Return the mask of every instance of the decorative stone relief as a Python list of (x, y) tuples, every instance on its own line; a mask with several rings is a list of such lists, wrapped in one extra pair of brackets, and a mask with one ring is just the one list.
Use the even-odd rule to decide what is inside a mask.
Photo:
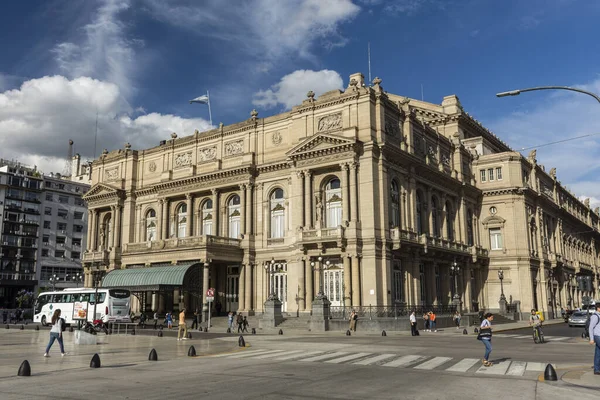
[(545, 185), (542, 184), (542, 192), (547, 196), (551, 198), (553, 198), (553, 191), (549, 186)]
[(435, 160), (437, 160), (436, 156), (436, 152), (433, 146), (429, 145), (427, 149), (427, 153), (430, 159)]
[(225, 155), (228, 156), (239, 154), (244, 152), (243, 145), (243, 140), (238, 140), (240, 141), (230, 142), (225, 144)]
[(118, 167), (113, 167), (115, 168), (107, 169), (105, 170), (104, 179), (106, 181), (111, 181), (118, 180), (119, 178)]
[(216, 158), (216, 154), (217, 150), (216, 146), (212, 146), (212, 147), (203, 148), (199, 150), (198, 155), (198, 162), (204, 162), (212, 160)]
[(192, 152), (188, 152), (184, 153), (178, 154), (175, 156), (174, 165), (175, 163), (175, 168), (178, 168), (191, 165), (192, 163)]
[(272, 140), (273, 144), (278, 145), (282, 142), (282, 136), (280, 132), (279, 131), (272, 133)]
[(153, 161), (151, 161), (148, 165), (148, 170), (153, 173), (154, 172), (156, 171), (157, 167), (156, 163)]
[(318, 124), (317, 131), (320, 132), (327, 131), (335, 129), (339, 129), (342, 128), (342, 113), (337, 113), (335, 114), (331, 114), (323, 117), (319, 119)]
[(395, 136), (399, 134), (400, 133), (400, 129), (399, 124), (397, 121), (389, 120), (385, 122), (385, 133), (391, 136)]
[(450, 166), (450, 155), (448, 154), (443, 154), (442, 157), (442, 163), (447, 166)]
[(423, 154), (424, 151), (423, 146), (423, 140), (421, 136), (417, 134), (415, 134), (414, 137), (413, 142), (414, 140), (414, 147), (415, 153), (419, 154)]

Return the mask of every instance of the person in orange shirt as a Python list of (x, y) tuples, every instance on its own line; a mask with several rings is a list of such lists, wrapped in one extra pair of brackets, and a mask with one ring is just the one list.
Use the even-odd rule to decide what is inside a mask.
[(430, 327), (430, 331), (435, 332), (437, 332), (436, 325), (436, 316), (434, 312), (430, 310), (429, 315)]
[[(183, 308), (179, 315), (178, 335), (177, 340), (187, 340), (187, 327), (185, 319), (185, 313), (186, 309), (184, 308)], [(183, 337), (180, 337), (180, 336), (183, 331)]]

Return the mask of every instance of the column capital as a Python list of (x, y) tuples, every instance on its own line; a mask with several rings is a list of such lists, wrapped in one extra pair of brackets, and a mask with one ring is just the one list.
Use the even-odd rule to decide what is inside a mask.
[(311, 170), (306, 170), (302, 172), (305, 174), (303, 175), (307, 178), (310, 178), (313, 174)]
[(245, 190), (247, 185), (248, 184), (239, 184), (239, 189), (241, 190)]
[(219, 194), (219, 189), (215, 188), (214, 188), (212, 189), (211, 190), (211, 194), (213, 195), (215, 195)]
[(341, 170), (344, 171), (348, 171), (349, 167), (348, 163), (340, 163)]
[(186, 200), (190, 201), (191, 200), (193, 199), (193, 195), (190, 193), (186, 193), (185, 196)]
[(296, 171), (296, 174), (297, 178), (302, 179), (304, 176), (304, 172), (302, 171)]
[(353, 170), (357, 170), (359, 166), (359, 163), (357, 162), (351, 162), (349, 165), (349, 167)]
[(165, 203), (165, 199), (163, 198), (162, 198), (158, 199), (159, 206), (160, 204), (161, 206)]

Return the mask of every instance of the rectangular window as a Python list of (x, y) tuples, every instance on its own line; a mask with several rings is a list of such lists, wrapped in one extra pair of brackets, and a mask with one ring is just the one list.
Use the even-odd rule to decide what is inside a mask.
[(45, 215), (52, 215), (52, 208), (50, 207), (45, 207), (45, 210), (44, 211)]
[(501, 180), (503, 179), (502, 176), (502, 167), (497, 167), (496, 170), (496, 178), (497, 180)]
[(43, 235), (43, 242), (44, 244), (49, 243), (49, 235)]
[(51, 193), (46, 193), (46, 197), (45, 197), (47, 201), (53, 201), (53, 194)]
[[(67, 228), (67, 224), (65, 223), (59, 223), (61, 222), (57, 223), (57, 230), (61, 231), (65, 231)], [(60, 232), (63, 233), (65, 232)]]
[(84, 206), (84, 201), (80, 198), (75, 198), (74, 200), (74, 204), (77, 206)]
[(81, 225), (73, 225), (73, 228), (74, 232), (78, 233), (82, 233), (83, 231), (83, 226)]
[(41, 256), (44, 257), (48, 257), (49, 255), (49, 250), (47, 249), (42, 249)]
[(71, 258), (75, 260), (80, 260), (81, 256), (80, 252), (71, 252)]
[(64, 258), (65, 254), (65, 251), (63, 250), (56, 250), (55, 253), (55, 257), (60, 258)]
[(81, 244), (82, 239), (80, 238), (73, 238), (72, 241), (72, 245), (75, 246), (79, 246), (80, 248)]
[(481, 182), (486, 182), (486, 170), (480, 170), (480, 178)]
[(51, 221), (44, 221), (43, 228), (46, 229), (51, 229)]
[(75, 212), (74, 215), (74, 219), (77, 220), (82, 220), (83, 218), (83, 212)]
[(67, 196), (61, 196), (63, 195), (59, 196), (59, 202), (64, 204), (68, 204), (69, 202), (69, 197)]
[(66, 238), (62, 236), (57, 236), (56, 239), (56, 243), (60, 245), (64, 245), (66, 242)]
[(491, 249), (494, 250), (501, 250), (503, 247), (501, 229), (499, 228), (491, 228), (493, 229), (489, 229)]
[(66, 210), (58, 210), (58, 216), (64, 219), (67, 219), (68, 217), (68, 211)]
[(488, 169), (488, 177), (489, 181), (493, 181), (494, 179), (494, 172), (493, 168), (489, 168), (491, 169)]

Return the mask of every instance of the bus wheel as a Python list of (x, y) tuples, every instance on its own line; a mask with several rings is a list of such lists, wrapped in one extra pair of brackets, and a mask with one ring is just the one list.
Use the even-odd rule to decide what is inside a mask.
[(46, 320), (46, 316), (42, 316), (41, 321), (42, 326), (46, 327), (47, 325)]

